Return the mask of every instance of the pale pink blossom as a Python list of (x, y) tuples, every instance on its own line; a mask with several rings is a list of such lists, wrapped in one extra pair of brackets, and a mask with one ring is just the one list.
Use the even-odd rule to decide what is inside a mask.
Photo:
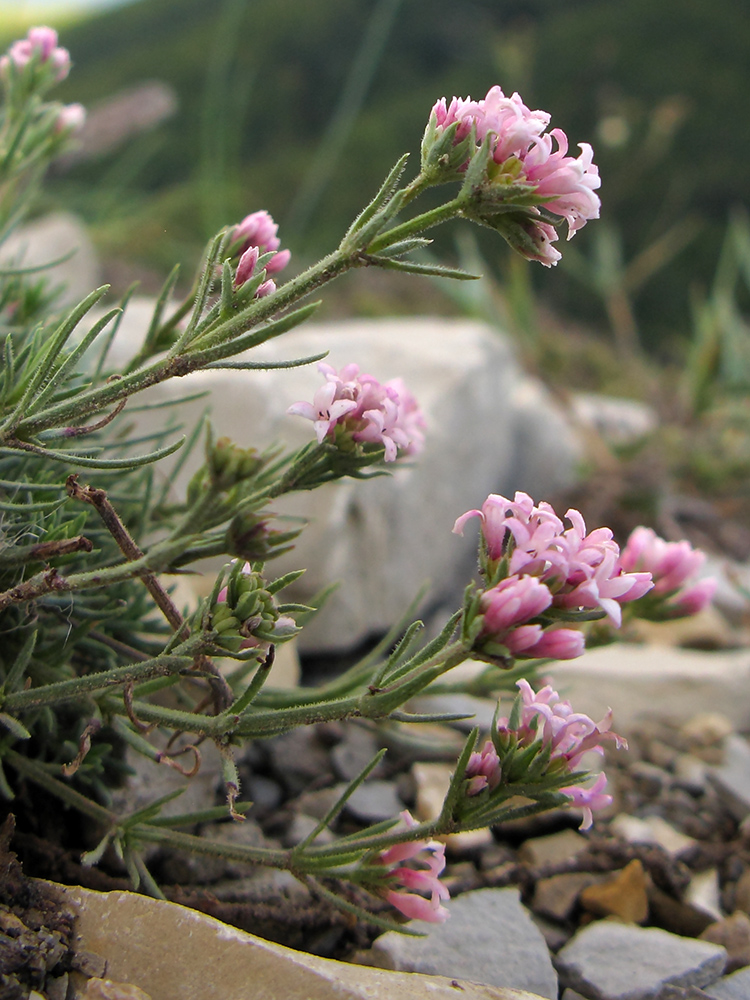
[(242, 285), (252, 277), (256, 268), (259, 256), (259, 250), (257, 246), (251, 246), (241, 254), (234, 277), (234, 287), (237, 288)]
[[(504, 642), (511, 630), (524, 625), (547, 609), (552, 604), (552, 595), (549, 590), (543, 583), (533, 576), (511, 576), (483, 593), (480, 602), (480, 609), (483, 616), (482, 635), (490, 637), (497, 642)], [(536, 636), (531, 644), (541, 638), (540, 634)]]
[(703, 610), (712, 602), (717, 586), (717, 580), (713, 578), (706, 578), (690, 586), (684, 587), (666, 601), (666, 606), (675, 617), (692, 616)]
[[(548, 211), (565, 219), (568, 224), (568, 239), (589, 220), (599, 217), (600, 199), (595, 193), (601, 184), (598, 169), (593, 162), (593, 150), (587, 142), (580, 144), (581, 153), (576, 157), (568, 155), (568, 139), (562, 130), (545, 131), (550, 121), (549, 113), (528, 108), (517, 93), (508, 98), (499, 86), (493, 86), (482, 101), (454, 98), (449, 105), (442, 99), (432, 108), (432, 120), (439, 130), (457, 125), (454, 142), (458, 143), (468, 136), (473, 125), (479, 145), (489, 137), (493, 160), (516, 186), (528, 186), (530, 192), (546, 199), (540, 204)], [(545, 222), (530, 220), (528, 225), (511, 242), (523, 255), (549, 266), (556, 263), (560, 255), (550, 244), (557, 238), (554, 229)], [(534, 203), (532, 214), (539, 212)]]
[[(535, 693), (529, 682), (523, 679), (517, 682), (520, 694), (520, 712), (517, 727), (511, 730), (508, 717), (499, 719), (497, 724), (499, 739), (524, 749), (535, 744), (549, 753), (549, 767), (558, 775), (575, 773), (584, 755), (591, 751), (603, 753), (603, 742), (612, 741), (617, 748), (627, 748), (626, 741), (611, 731), (612, 717), (611, 709), (598, 724), (585, 714), (575, 712), (569, 702), (560, 698), (559, 694), (548, 684)], [(591, 825), (591, 811), (609, 805), (611, 797), (602, 793), (607, 779), (601, 774), (592, 787), (566, 786), (560, 789), (576, 805), (584, 809), (582, 829)], [(502, 765), (502, 752), (499, 756)]]
[(57, 45), (58, 37), (54, 29), (44, 26), (30, 28), (26, 38), (13, 43), (5, 56), (0, 59), (0, 74), (7, 77), (11, 62), (18, 71), (23, 69), (35, 58), (42, 64), (48, 64), (54, 71), (55, 81), (62, 81), (68, 75), (71, 65), (70, 56), (67, 50)]
[(500, 760), (496, 750), (491, 740), (487, 740), (481, 751), (472, 752), (464, 775), (469, 779), (466, 792), (470, 797), (486, 789), (492, 790), (499, 785), (502, 775)]
[(525, 655), (529, 657), (562, 660), (572, 659), (582, 655), (585, 650), (585, 637), (580, 630), (561, 627), (553, 627), (544, 631), (537, 642), (525, 649)]
[[(229, 237), (229, 247), (236, 247), (235, 253), (240, 259), (240, 266), (244, 257), (253, 249), (257, 249), (256, 265), (257, 257), (279, 249), (280, 241), (277, 235), (278, 226), (267, 211), (261, 210), (250, 214), (231, 230)], [(287, 249), (276, 253), (264, 266), (267, 276), (279, 273), (289, 262), (292, 253)], [(249, 259), (244, 269), (242, 280), (238, 277), (240, 270), (239, 264), (235, 279), (235, 288), (244, 283), (253, 274), (251, 269), (248, 273)], [(256, 291), (256, 297), (262, 297), (275, 289), (275, 284), (267, 281)]]
[(641, 526), (634, 529), (620, 555), (620, 566), (625, 570), (638, 569), (648, 571), (653, 575), (654, 583), (652, 597), (661, 599), (660, 605), (667, 616), (676, 617), (692, 615), (704, 609), (712, 600), (716, 587), (716, 581), (710, 578), (699, 581), (695, 580), (705, 561), (705, 555), (702, 551), (694, 549), (688, 541), (669, 542), (659, 537), (652, 529)]
[(409, 455), (419, 453), (423, 444), (424, 417), (414, 398), (399, 378), (382, 384), (370, 375), (360, 374), (357, 364), (346, 365), (338, 372), (327, 363), (319, 363), (318, 368), (325, 376), (326, 382), (316, 393), (311, 404), (305, 401), (293, 404), (286, 412), (312, 420), (318, 442), (322, 443), (328, 437), (335, 438), (338, 432), (350, 436), (353, 442), (383, 445), (385, 462), (395, 461), (399, 453)]
[[(440, 903), (451, 898), (448, 889), (441, 883), (439, 878), (445, 867), (445, 846), (433, 840), (418, 840), (400, 843), (381, 852), (379, 860), (384, 866), (399, 865), (388, 872), (389, 879), (410, 892), (400, 889), (387, 889), (384, 893), (386, 899), (397, 909), (407, 917), (435, 923), (443, 922), (450, 916), (449, 911)], [(409, 830), (417, 825), (407, 810), (400, 814), (402, 822)], [(414, 861), (427, 867), (418, 869), (404, 867), (400, 863), (408, 860)], [(427, 893), (430, 898), (424, 898), (419, 892)]]
[(86, 110), (82, 104), (78, 103), (74, 103), (63, 106), (60, 110), (55, 126), (56, 132), (65, 132), (74, 133), (79, 131), (84, 125), (86, 118)]
[[(590, 219), (599, 218), (600, 198), (594, 193), (601, 185), (598, 169), (593, 163), (593, 149), (588, 143), (578, 144), (581, 151), (578, 157), (568, 156), (568, 140), (562, 129), (554, 129), (535, 140), (523, 158), (523, 167), (525, 179), (534, 186), (536, 196), (549, 196), (549, 201), (543, 202), (542, 206), (552, 213), (562, 216), (568, 222), (568, 239)], [(553, 149), (553, 138), (558, 148)]]
[(583, 816), (579, 829), (586, 830), (592, 826), (593, 822), (592, 811), (605, 808), (612, 804), (613, 796), (604, 792), (607, 784), (607, 779), (604, 773), (600, 772), (593, 785), (588, 788), (580, 785), (569, 786), (560, 789), (561, 792), (569, 797), (573, 805), (583, 810)]

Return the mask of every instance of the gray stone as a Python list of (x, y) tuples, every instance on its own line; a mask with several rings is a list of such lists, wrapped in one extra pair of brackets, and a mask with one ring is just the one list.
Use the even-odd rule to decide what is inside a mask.
[[(413, 464), (365, 484), (349, 480), (274, 502), (274, 511), (311, 521), (291, 553), (274, 562), (279, 573), (307, 565), (308, 573), (289, 590), (290, 599), (306, 601), (331, 581), (342, 581), (321, 614), (308, 624), (300, 638), (302, 651), (350, 648), (368, 636), (392, 626), (427, 578), (434, 581), (432, 604), (455, 608), (476, 565), (474, 526), (463, 540), (450, 533), (456, 516), (480, 505), (491, 491), (508, 495), (521, 488), (540, 499), (575, 480), (580, 448), (563, 412), (540, 384), (522, 373), (509, 341), (480, 323), (460, 319), (403, 318), (352, 321), (324, 326), (308, 325), (262, 345), (252, 355), (253, 361), (292, 359), (330, 350), (328, 361), (336, 368), (353, 361), (380, 380), (401, 376), (421, 405), (427, 419), (426, 447)], [(241, 446), (262, 446), (281, 439), (296, 448), (314, 439), (310, 422), (285, 414), (290, 403), (311, 399), (323, 380), (313, 365), (300, 368), (251, 372), (213, 370), (171, 380), (147, 390), (139, 402), (176, 400), (195, 392), (207, 391), (216, 436), (229, 435)], [(121, 369), (138, 348), (148, 325), (148, 309), (138, 302), (127, 310), (110, 358), (115, 371)], [(179, 418), (187, 428), (197, 421), (208, 403), (205, 398), (179, 406)], [(176, 493), (182, 492), (202, 457), (198, 448), (174, 481)], [(134, 413), (139, 433), (147, 432), (165, 411)]]
[(713, 1000), (748, 1000), (750, 996), (750, 966), (719, 979), (706, 988), (707, 995)]
[(397, 817), (398, 813), (403, 810), (404, 804), (399, 797), (395, 785), (389, 781), (375, 780), (366, 782), (358, 787), (346, 803), (346, 810), (357, 819), (366, 823), (373, 823)]
[(572, 396), (571, 405), (574, 416), (585, 426), (593, 429), (607, 442), (614, 445), (622, 445), (636, 442), (654, 430), (658, 424), (658, 415), (652, 407), (636, 400), (610, 397), (594, 393), (577, 393)]
[(407, 937), (390, 931), (376, 940), (372, 950), (374, 961), (383, 967), (401, 971), (453, 976), (496, 986), (530, 991), (551, 1000), (557, 997), (557, 979), (544, 938), (520, 902), (518, 889), (484, 889), (466, 893), (450, 903), (451, 919), (442, 924), (430, 926), (426, 938)]
[(45, 265), (73, 252), (70, 258), (36, 275), (46, 278), (51, 287), (61, 286), (63, 290), (57, 302), (60, 306), (72, 306), (89, 294), (100, 282), (100, 266), (93, 244), (80, 219), (68, 212), (55, 212), (35, 220), (16, 230), (4, 243), (0, 252), (0, 266), (24, 268)]
[(595, 1000), (656, 1000), (666, 986), (707, 986), (720, 976), (726, 964), (725, 948), (694, 939), (681, 937), (656, 928), (644, 928), (607, 921), (599, 921), (584, 928), (557, 954), (555, 962), (562, 983)]
[[(331, 752), (331, 760), (338, 777), (350, 781), (359, 775), (372, 760), (381, 746), (371, 731), (359, 725), (350, 724), (346, 726), (343, 740), (334, 746)], [(370, 774), (372, 778), (376, 778), (383, 774), (383, 761)]]
[(324, 782), (325, 778), (331, 775), (328, 749), (322, 745), (314, 728), (309, 726), (298, 728), (268, 741), (267, 746), (275, 774), (283, 783), (291, 794), (298, 794), (307, 789), (312, 781)]
[(737, 735), (732, 735), (726, 738), (724, 749), (725, 758), (723, 765), (708, 770), (708, 776), (727, 806), (738, 821), (742, 821), (750, 812), (750, 746), (745, 739)]

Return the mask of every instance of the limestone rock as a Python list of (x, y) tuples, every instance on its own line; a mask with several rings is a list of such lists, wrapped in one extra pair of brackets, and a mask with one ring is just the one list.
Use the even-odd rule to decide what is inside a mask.
[[(443, 763), (414, 763), (412, 770), (416, 786), (416, 801), (415, 812), (418, 819), (428, 821), (436, 819), (440, 814), (444, 800), (448, 790), (454, 767)], [(461, 853), (474, 850), (491, 844), (493, 840), (492, 832), (487, 828), (451, 834), (444, 838), (447, 847), (454, 853)]]
[(115, 982), (131, 984), (157, 1000), (299, 1000), (439, 1000), (536, 1000), (526, 993), (456, 980), (398, 973), (349, 965), (298, 952), (244, 933), (215, 919), (179, 905), (126, 892), (99, 893), (77, 887), (60, 887), (78, 910), (77, 939), (80, 946), (107, 956), (108, 974)]
[(430, 925), (425, 938), (406, 937), (395, 932), (387, 932), (375, 941), (372, 951), (373, 959), (377, 964), (397, 970), (456, 976), (497, 986), (528, 990), (548, 998), (557, 998), (557, 980), (545, 941), (526, 909), (522, 906), (517, 889), (484, 889), (466, 893), (451, 902), (451, 919), (440, 925)]
[(694, 717), (698, 706), (706, 705), (725, 716), (738, 731), (747, 728), (750, 721), (750, 654), (747, 650), (710, 652), (620, 643), (590, 650), (581, 658), (554, 665), (547, 669), (557, 690), (572, 703), (576, 710), (599, 720), (611, 706), (614, 714), (613, 730), (626, 733), (638, 722), (650, 717), (661, 716), (679, 724)]
[(706, 992), (710, 1000), (746, 1000), (750, 995), (750, 968), (745, 968), (721, 978), (706, 988)]
[(582, 907), (596, 916), (613, 916), (627, 923), (639, 924), (645, 921), (648, 915), (648, 878), (639, 859), (634, 859), (613, 878), (587, 887), (582, 890), (579, 897)]
[(60, 211), (41, 217), (19, 228), (4, 242), (0, 256), (0, 268), (20, 268), (44, 265), (72, 253), (68, 259), (42, 272), (37, 276), (46, 278), (52, 288), (60, 286), (64, 289), (56, 303), (63, 307), (74, 306), (100, 284), (100, 265), (92, 242), (79, 218), (71, 213)]
[(714, 868), (695, 874), (691, 879), (685, 893), (685, 901), (697, 908), (719, 920), (723, 918), (720, 905), (720, 892), (718, 871)]
[(656, 843), (674, 857), (695, 845), (696, 841), (692, 838), (685, 835), (659, 816), (650, 816), (642, 819), (622, 813), (616, 816), (610, 825), (610, 830), (631, 843)]
[(656, 1000), (667, 985), (704, 987), (720, 977), (726, 962), (725, 948), (693, 939), (681, 937), (656, 928), (645, 928), (608, 921), (598, 921), (584, 928), (557, 954), (555, 962), (562, 983), (594, 1000)]
[(658, 416), (653, 408), (636, 400), (610, 397), (594, 393), (577, 393), (572, 396), (571, 407), (574, 415), (581, 424), (594, 430), (608, 443), (614, 445), (622, 445), (636, 442), (655, 430), (658, 424)]
[[(424, 410), (428, 426), (425, 449), (412, 466), (365, 484), (349, 480), (274, 503), (276, 512), (301, 516), (311, 521), (292, 552), (273, 563), (279, 573), (307, 565), (308, 573), (289, 590), (290, 599), (305, 601), (331, 581), (343, 581), (322, 613), (304, 629), (302, 650), (350, 648), (367, 636), (392, 626), (427, 578), (435, 581), (432, 604), (455, 608), (475, 567), (474, 532), (461, 539), (450, 533), (456, 516), (481, 504), (489, 492), (511, 493), (520, 488), (540, 499), (575, 479), (579, 445), (564, 415), (541, 385), (523, 374), (508, 341), (475, 321), (402, 317), (394, 319), (352, 321), (324, 326), (308, 325), (265, 344), (251, 354), (254, 361), (294, 359), (330, 349), (328, 360), (336, 369), (352, 361), (381, 380), (402, 376)], [(230, 435), (240, 446), (263, 445), (281, 439), (296, 447), (314, 438), (310, 422), (285, 414), (290, 403), (312, 398), (322, 380), (314, 365), (300, 368), (251, 372), (215, 370), (171, 380), (144, 392), (141, 402), (177, 399), (201, 390), (210, 393), (211, 418), (217, 436)], [(127, 311), (112, 351), (112, 365), (122, 367), (139, 346), (149, 318), (132, 308)], [(192, 426), (206, 407), (206, 398), (181, 404), (178, 415), (185, 426)], [(201, 456), (197, 452), (175, 479), (175, 490), (182, 493)], [(140, 434), (164, 414), (159, 410), (136, 414)]]

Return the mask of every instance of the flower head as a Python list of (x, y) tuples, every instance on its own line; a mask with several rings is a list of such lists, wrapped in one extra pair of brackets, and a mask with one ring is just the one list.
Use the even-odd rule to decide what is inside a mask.
[[(400, 888), (385, 890), (384, 896), (392, 905), (407, 917), (435, 923), (443, 922), (450, 916), (449, 911), (440, 903), (451, 898), (448, 889), (438, 880), (445, 867), (445, 846), (433, 840), (417, 840), (397, 844), (381, 852), (379, 860), (384, 866), (397, 865), (386, 874), (389, 880)], [(412, 829), (417, 825), (407, 810), (400, 814), (402, 822), (407, 829)], [(403, 866), (400, 862), (412, 860), (427, 867), (417, 869)], [(428, 899), (417, 893), (428, 893)]]
[(70, 56), (67, 50), (57, 45), (58, 37), (54, 29), (44, 26), (30, 28), (26, 38), (13, 43), (5, 56), (0, 59), (0, 75), (7, 79), (12, 64), (17, 71), (22, 71), (33, 61), (50, 69), (53, 73), (55, 82), (62, 81), (68, 75), (71, 64)]
[(424, 417), (415, 400), (400, 378), (382, 384), (370, 375), (360, 375), (357, 364), (346, 365), (338, 372), (327, 363), (320, 363), (317, 368), (325, 375), (326, 381), (316, 393), (311, 404), (305, 401), (293, 404), (286, 412), (302, 416), (313, 421), (318, 443), (329, 437), (342, 445), (346, 441), (384, 445), (386, 462), (394, 461), (399, 453), (409, 455), (418, 453), (423, 445)]
[[(239, 260), (235, 274), (234, 285), (237, 289), (253, 276), (260, 256), (278, 250), (280, 241), (277, 235), (278, 226), (267, 211), (261, 210), (247, 215), (229, 234), (229, 245)], [(267, 278), (255, 292), (255, 296), (260, 298), (274, 291), (276, 286), (269, 276), (279, 273), (289, 262), (292, 253), (287, 249), (275, 253), (264, 266)]]
[[(602, 527), (588, 533), (582, 514), (573, 508), (565, 513), (570, 526), (566, 528), (551, 506), (543, 501), (537, 507), (529, 495), (518, 491), (512, 501), (500, 495), (490, 494), (480, 510), (470, 510), (455, 521), (453, 532), (461, 535), (467, 521), (477, 515), (481, 520), (486, 557), (483, 561), (483, 571), (491, 579), (498, 569), (500, 559), (507, 559), (507, 573), (520, 578), (535, 577), (545, 584), (552, 596), (551, 605), (557, 609), (602, 609), (616, 627), (621, 624), (621, 604), (641, 597), (653, 587), (649, 571), (630, 572), (618, 559), (619, 549), (610, 529)], [(559, 637), (557, 641), (565, 645), (568, 637)]]
[[(483, 184), (475, 185), (473, 214), (481, 221), (499, 231), (517, 251), (527, 258), (549, 266), (556, 264), (561, 255), (551, 244), (558, 238), (554, 228), (541, 214), (540, 207), (568, 222), (568, 239), (589, 220), (599, 217), (600, 201), (595, 192), (600, 186), (599, 172), (593, 161), (593, 150), (589, 144), (581, 143), (579, 156), (568, 155), (568, 138), (560, 128), (546, 132), (551, 116), (542, 110), (530, 110), (516, 92), (508, 98), (499, 86), (493, 86), (482, 100), (454, 98), (448, 105), (444, 97), (434, 105), (425, 137), (424, 162), (430, 162), (429, 143), (444, 145), (447, 129), (453, 129), (453, 146), (464, 143), (473, 132), (478, 147), (489, 144), (490, 163)], [(460, 176), (476, 153), (476, 149), (466, 151), (466, 158), (456, 166), (445, 167), (446, 158), (435, 157), (434, 170), (454, 170)]]
[(80, 131), (84, 124), (86, 119), (86, 109), (79, 103), (65, 105), (60, 109), (55, 126), (57, 132), (63, 132), (74, 133)]
[(654, 586), (649, 598), (647, 613), (656, 617), (680, 617), (692, 615), (704, 609), (712, 600), (716, 587), (716, 582), (712, 577), (697, 581), (697, 576), (705, 561), (705, 555), (702, 551), (694, 549), (688, 541), (668, 542), (658, 536), (652, 529), (642, 526), (635, 528), (619, 556), (619, 566), (625, 571), (638, 570), (648, 572), (653, 576)]

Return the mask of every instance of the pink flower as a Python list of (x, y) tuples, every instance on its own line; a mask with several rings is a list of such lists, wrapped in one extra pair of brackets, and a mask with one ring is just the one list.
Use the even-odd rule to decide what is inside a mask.
[(549, 658), (559, 660), (565, 660), (575, 658), (583, 654), (585, 650), (585, 638), (582, 632), (578, 630), (560, 627), (553, 627), (544, 631), (536, 643), (525, 650), (525, 656), (536, 658)]
[[(540, 735), (541, 742), (550, 746), (552, 759), (564, 760), (567, 769), (571, 771), (575, 769), (584, 753), (590, 751), (603, 752), (601, 741), (613, 740), (617, 747), (627, 747), (626, 741), (610, 731), (612, 718), (611, 709), (598, 724), (584, 714), (574, 712), (569, 702), (562, 700), (556, 691), (548, 684), (535, 694), (527, 680), (523, 679), (517, 682), (522, 700), (520, 731), (525, 730), (521, 737), (529, 744)], [(507, 729), (508, 719), (500, 719), (497, 727)], [(538, 728), (541, 721), (541, 734)]]
[[(384, 865), (389, 866), (408, 860), (414, 860), (426, 866), (426, 870), (398, 866), (387, 873), (389, 880), (408, 890), (417, 890), (405, 892), (400, 889), (389, 889), (384, 892), (385, 898), (397, 909), (407, 917), (435, 923), (445, 921), (450, 915), (448, 910), (441, 905), (441, 900), (448, 900), (450, 896), (448, 889), (438, 880), (445, 867), (445, 846), (433, 840), (418, 840), (397, 844), (381, 852), (379, 861)], [(400, 814), (402, 822), (409, 830), (417, 825), (407, 810)], [(419, 892), (426, 892), (430, 898), (424, 898)]]
[[(598, 169), (593, 163), (593, 149), (588, 143), (579, 144), (582, 153), (577, 157), (567, 156), (568, 141), (564, 131), (554, 128), (551, 133), (543, 135), (533, 143), (523, 159), (523, 167), (526, 180), (533, 185), (537, 196), (548, 196), (550, 200), (541, 203), (547, 210), (564, 218), (568, 223), (568, 239), (590, 219), (599, 218), (600, 198), (593, 192), (601, 186)], [(558, 149), (553, 150), (553, 137)]]
[[(480, 607), (483, 618), (482, 634), (498, 642), (504, 642), (511, 630), (523, 625), (539, 615), (552, 604), (552, 595), (547, 587), (535, 577), (529, 576), (519, 577), (511, 576), (484, 592), (481, 598)], [(541, 628), (538, 636), (534, 636), (534, 643), (541, 635)]]
[(35, 56), (40, 64), (48, 64), (54, 71), (54, 79), (59, 82), (68, 75), (71, 63), (69, 54), (67, 50), (57, 46), (58, 36), (54, 29), (44, 26), (30, 28), (26, 38), (13, 43), (5, 56), (0, 61), (0, 74), (7, 78), (11, 62), (17, 70), (23, 70)]
[[(562, 130), (545, 131), (551, 119), (545, 111), (531, 111), (516, 92), (507, 98), (499, 86), (493, 86), (482, 101), (454, 98), (448, 106), (442, 98), (432, 109), (431, 122), (440, 131), (457, 124), (454, 144), (464, 140), (474, 126), (478, 145), (490, 137), (493, 163), (501, 168), (499, 177), (491, 172), (489, 182), (511, 183), (517, 187), (527, 186), (536, 199), (529, 206), (532, 215), (538, 214), (536, 196), (543, 196), (542, 208), (568, 221), (568, 239), (589, 220), (599, 218), (600, 200), (594, 192), (600, 187), (599, 171), (593, 162), (593, 150), (589, 144), (580, 144), (581, 153), (576, 157), (568, 156), (568, 139)], [(546, 222), (529, 219), (515, 232), (512, 225), (507, 235), (513, 246), (525, 256), (550, 266), (559, 260), (559, 253), (550, 245), (557, 236)]]
[(58, 115), (55, 127), (57, 132), (67, 132), (74, 133), (79, 131), (84, 125), (86, 118), (86, 109), (79, 103), (73, 103), (62, 107)]
[[(277, 250), (281, 243), (277, 235), (278, 226), (267, 211), (261, 210), (247, 215), (229, 234), (229, 247), (236, 247), (235, 254), (240, 257), (234, 283), (236, 289), (252, 276), (259, 256)], [(279, 273), (289, 262), (292, 253), (288, 249), (278, 252), (264, 265), (267, 276)], [(275, 284), (271, 281), (265, 281), (256, 292), (256, 297), (262, 297), (275, 290)], [(251, 268), (252, 256), (246, 256), (256, 250), (255, 258)]]
[(675, 617), (680, 616), (689, 616), (699, 613), (711, 603), (717, 587), (717, 581), (713, 578), (707, 578), (692, 585), (681, 589), (667, 601), (667, 608), (674, 613)]
[(702, 551), (694, 549), (688, 541), (668, 542), (658, 536), (652, 529), (641, 526), (634, 529), (621, 553), (619, 563), (624, 570), (639, 569), (650, 572), (655, 580), (651, 598), (657, 598), (656, 615), (664, 617), (681, 617), (695, 614), (704, 609), (712, 600), (716, 587), (716, 581), (711, 578), (697, 581), (696, 577), (705, 561), (705, 555)]
[(257, 246), (251, 246), (241, 254), (234, 277), (234, 289), (238, 288), (251, 278), (256, 268), (259, 256), (259, 250)]
[(612, 802), (614, 797), (603, 792), (607, 784), (607, 779), (605, 773), (601, 772), (592, 786), (588, 788), (578, 785), (561, 788), (560, 791), (569, 797), (573, 805), (583, 810), (583, 816), (579, 829), (585, 830), (591, 828), (593, 821), (592, 811), (608, 807)]
[(475, 752), (471, 754), (465, 773), (466, 777), (470, 779), (467, 788), (467, 795), (472, 796), (477, 794), (486, 788), (492, 790), (500, 784), (502, 774), (499, 756), (491, 740), (487, 740), (480, 752)]
[(370, 443), (384, 445), (386, 462), (394, 461), (399, 453), (410, 455), (418, 453), (423, 445), (424, 417), (414, 398), (400, 378), (381, 384), (370, 375), (360, 375), (357, 364), (348, 364), (338, 372), (327, 363), (320, 363), (317, 368), (326, 376), (326, 382), (316, 393), (311, 404), (305, 401), (295, 403), (286, 411), (290, 414), (302, 416), (313, 421), (317, 439), (320, 444), (327, 436), (336, 439), (339, 434), (348, 435), (355, 443)]

